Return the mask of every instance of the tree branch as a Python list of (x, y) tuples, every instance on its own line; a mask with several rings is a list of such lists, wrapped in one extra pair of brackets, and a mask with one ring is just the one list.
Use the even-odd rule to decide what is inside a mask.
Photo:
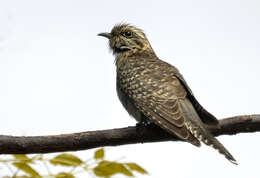
[[(157, 127), (151, 127), (135, 126), (130, 127), (115, 129), (95, 131), (91, 131), (71, 134), (67, 134), (48, 136), (30, 136), (26, 137), (22, 136), (10, 136), (0, 135), (0, 154), (18, 154), (41, 153), (47, 153), (69, 151), (85, 150), (98, 147), (109, 146), (113, 146), (129, 144), (143, 143), (148, 142), (171, 141), (181, 141), (175, 136), (170, 135)], [(209, 128), (212, 133), (216, 136), (223, 135), (233, 135), (239, 133), (246, 133), (260, 131), (260, 115), (245, 115), (243, 116), (237, 116), (220, 120), (220, 128)]]

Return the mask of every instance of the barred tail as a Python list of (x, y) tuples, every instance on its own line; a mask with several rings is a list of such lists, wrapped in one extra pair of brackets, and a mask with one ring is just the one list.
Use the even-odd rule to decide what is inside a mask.
[(219, 151), (219, 153), (223, 154), (230, 162), (237, 165), (237, 163), (235, 159), (220, 142), (207, 130), (202, 122), (199, 117), (193, 106), (188, 99), (182, 99), (184, 100), (180, 100), (181, 107), (185, 117), (185, 124), (186, 126), (192, 134), (195, 137), (207, 145), (212, 147)]
[(236, 165), (238, 165), (237, 161), (234, 158), (229, 152), (215, 137), (210, 134), (209, 136), (209, 134), (206, 136), (208, 137), (201, 141), (204, 143), (207, 145), (208, 145), (214, 148), (219, 151), (219, 153), (224, 155), (230, 162)]

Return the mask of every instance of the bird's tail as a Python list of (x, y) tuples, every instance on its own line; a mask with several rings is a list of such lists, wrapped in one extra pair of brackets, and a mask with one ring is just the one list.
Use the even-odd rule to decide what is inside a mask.
[(192, 134), (195, 137), (199, 140), (208, 145), (214, 148), (219, 151), (219, 153), (223, 154), (230, 162), (237, 165), (237, 163), (235, 159), (234, 158), (222, 144), (205, 128), (204, 124), (203, 124), (194, 108), (188, 99), (185, 99), (180, 101), (181, 107), (184, 114), (185, 120), (185, 124), (186, 126)]
[(206, 138), (203, 140), (201, 141), (204, 143), (207, 145), (208, 145), (214, 148), (219, 151), (219, 153), (223, 154), (230, 162), (236, 165), (238, 165), (237, 161), (234, 158), (224, 146), (213, 136), (212, 135), (210, 132), (207, 137), (208, 138)]

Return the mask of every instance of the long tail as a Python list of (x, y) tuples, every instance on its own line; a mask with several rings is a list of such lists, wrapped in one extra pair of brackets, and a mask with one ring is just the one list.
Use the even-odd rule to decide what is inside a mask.
[(187, 99), (182, 99), (184, 100), (180, 100), (181, 107), (185, 117), (185, 124), (186, 126), (192, 134), (195, 137), (199, 140), (208, 145), (214, 148), (219, 151), (219, 153), (223, 154), (230, 162), (237, 165), (237, 163), (235, 159), (234, 158), (222, 144), (205, 128), (204, 125), (200, 119), (198, 115), (190, 101)]

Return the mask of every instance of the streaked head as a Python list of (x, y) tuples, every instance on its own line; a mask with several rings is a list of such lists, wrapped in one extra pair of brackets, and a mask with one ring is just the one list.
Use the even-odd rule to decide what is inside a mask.
[(112, 53), (116, 55), (123, 54), (131, 54), (143, 52), (149, 52), (154, 54), (153, 50), (143, 31), (140, 29), (131, 25), (127, 24), (119, 24), (114, 26), (110, 33), (100, 33), (97, 35), (105, 37), (109, 39), (109, 43), (110, 49), (114, 52)]

